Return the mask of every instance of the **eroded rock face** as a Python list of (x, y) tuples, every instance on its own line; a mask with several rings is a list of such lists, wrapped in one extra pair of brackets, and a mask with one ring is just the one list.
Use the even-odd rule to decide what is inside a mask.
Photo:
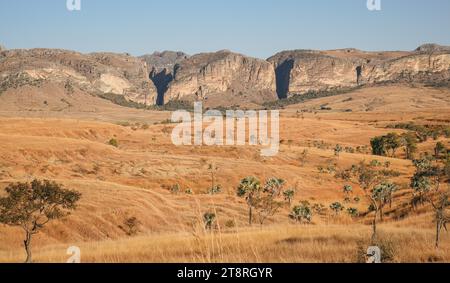
[(71, 51), (52, 49), (6, 50), (0, 52), (0, 93), (10, 88), (16, 88), (26, 85), (38, 88), (43, 82), (55, 84), (61, 88), (70, 90), (74, 88), (93, 95), (112, 94), (124, 96), (127, 100), (148, 105), (164, 104), (170, 101), (181, 100), (187, 101), (202, 100), (209, 106), (252, 106), (292, 95), (341, 88), (350, 88), (362, 85), (390, 82), (446, 83), (450, 82), (450, 48), (433, 44), (426, 44), (410, 52), (397, 51), (393, 52), (366, 52), (351, 48), (325, 51), (299, 50), (281, 52), (266, 60), (248, 57), (225, 50), (213, 53), (205, 53), (189, 56), (184, 53), (167, 51), (137, 58), (125, 54), (103, 53), (83, 54)]
[(157, 89), (158, 95), (156, 100), (156, 104), (160, 105), (164, 105), (164, 96), (167, 90), (169, 84), (173, 79), (175, 66), (179, 63), (189, 58), (187, 54), (182, 52), (168, 51), (162, 52), (155, 52), (150, 55), (146, 55), (138, 57), (146, 62), (150, 74), (150, 78), (153, 82)]
[(298, 50), (281, 52), (268, 59), (274, 66), (277, 76), (277, 93), (280, 98), (285, 98), (294, 94), (301, 94), (311, 91), (320, 91), (338, 88), (351, 88), (359, 85), (389, 82), (428, 82), (445, 81), (450, 78), (450, 51), (446, 51), (446, 47), (434, 45), (425, 45), (412, 52), (366, 52), (354, 49), (348, 49), (324, 51)]
[(165, 69), (169, 72), (173, 71), (175, 65), (181, 62), (190, 57), (189, 55), (183, 52), (179, 51), (165, 51), (161, 52), (155, 52), (152, 54), (140, 56), (139, 58), (145, 61), (147, 65), (150, 70), (154, 69), (157, 73)]
[(355, 58), (342, 58), (326, 54), (318, 51), (302, 50), (288, 52), (290, 51), (280, 53), (268, 59), (268, 60), (274, 64), (277, 76), (277, 91), (279, 98), (286, 98), (289, 94), (296, 93), (304, 93), (310, 91), (315, 91), (324, 90), (336, 87), (351, 87), (357, 85), (359, 81), (357, 74), (359, 67), (363, 63), (363, 59)]
[(0, 53), (0, 83), (4, 88), (10, 85), (14, 87), (21, 86), (21, 81), (10, 81), (15, 79), (26, 79), (32, 81), (45, 81), (77, 88), (85, 92), (95, 95), (109, 93), (123, 96), (128, 100), (149, 105), (154, 105), (156, 98), (156, 89), (150, 79), (145, 62), (125, 54), (101, 53), (83, 54), (71, 51), (50, 49), (33, 49), (29, 50), (10, 50)]
[(207, 100), (211, 97), (216, 96), (221, 96), (225, 100), (229, 97), (239, 98), (246, 101), (257, 102), (261, 100), (276, 99), (275, 73), (272, 65), (266, 61), (248, 57), (225, 50), (214, 53), (206, 53), (195, 55), (177, 64), (175, 68), (173, 81), (169, 84), (168, 89), (165, 95), (165, 100), (183, 100), (200, 99)]
[(414, 54), (391, 60), (389, 60), (373, 66), (369, 65), (365, 67), (364, 71), (365, 82), (368, 83), (395, 82), (421, 82), (425, 83), (432, 82), (445, 81), (450, 79), (450, 52), (446, 53), (420, 54)]

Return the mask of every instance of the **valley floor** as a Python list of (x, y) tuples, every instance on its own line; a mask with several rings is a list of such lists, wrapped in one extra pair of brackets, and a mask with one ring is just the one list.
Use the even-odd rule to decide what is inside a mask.
[[(175, 125), (167, 122), (170, 113), (131, 110), (105, 103), (85, 113), (81, 104), (76, 111), (60, 110), (44, 114), (31, 103), (27, 108), (9, 111), (1, 105), (2, 99), (15, 106), (11, 96), (0, 98), (0, 188), (17, 181), (30, 181), (34, 178), (50, 179), (83, 193), (78, 208), (68, 217), (51, 223), (33, 239), (34, 261), (39, 262), (66, 262), (68, 246), (80, 246), (82, 262), (358, 262), (369, 244), (371, 214), (351, 219), (344, 210), (338, 218), (330, 211), (314, 216), (311, 225), (295, 225), (289, 217), (290, 208), (283, 208), (262, 226), (248, 227), (246, 200), (236, 196), (236, 189), (241, 179), (248, 176), (255, 176), (262, 180), (272, 177), (285, 179), (288, 187), (297, 189), (292, 205), (304, 201), (329, 207), (334, 201), (344, 202), (342, 189), (346, 182), (335, 178), (333, 170), (345, 169), (363, 160), (390, 164), (390, 169), (397, 174), (391, 179), (400, 185), (392, 207), (386, 207), (384, 223), (380, 225), (380, 244), (386, 249), (391, 262), (450, 262), (450, 235), (443, 231), (440, 250), (434, 248), (435, 231), (431, 209), (425, 205), (413, 211), (410, 206), (412, 195), (409, 183), (415, 168), (400, 149), (395, 157), (371, 156), (369, 139), (392, 132), (403, 133), (406, 130), (386, 128), (389, 124), (408, 123), (450, 125), (450, 91), (440, 89), (401, 87), (373, 88), (290, 106), (281, 112), (280, 131), (281, 142), (280, 153), (274, 158), (260, 157), (260, 148), (251, 146), (209, 147), (175, 147), (169, 138)], [(24, 261), (23, 234), (20, 228), (0, 225), (0, 262), (20, 262)], [(362, 201), (346, 204), (364, 213), (369, 205), (359, 185), (353, 183), (353, 197), (359, 197)], [(220, 229), (210, 232), (203, 230), (202, 214), (215, 211)], [(214, 181), (222, 186), (222, 192), (216, 195), (207, 194), (207, 189), (211, 184), (211, 174), (208, 167), (213, 162), (218, 168)], [(141, 224), (136, 236), (128, 236), (122, 227), (125, 220), (135, 216)], [(418, 144), (418, 151), (432, 153), (437, 140), (450, 146), (449, 138), (442, 137)], [(337, 159), (333, 149), (336, 144), (359, 151), (343, 152)], [(303, 165), (299, 157), (306, 149), (307, 156)], [(177, 184), (181, 190), (175, 194), (171, 190)], [(321, 105), (328, 105), (332, 110), (321, 110)], [(116, 140), (117, 146), (109, 144), (112, 139)]]

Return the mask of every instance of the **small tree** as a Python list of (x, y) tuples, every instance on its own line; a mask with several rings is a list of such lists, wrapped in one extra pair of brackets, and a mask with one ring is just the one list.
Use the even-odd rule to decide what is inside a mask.
[(385, 181), (385, 177), (377, 171), (375, 167), (367, 164), (365, 161), (361, 161), (358, 165), (354, 165), (346, 171), (351, 172), (351, 176), (356, 179), (360, 186), (363, 190), (367, 198), (370, 202), (370, 207), (372, 207), (374, 212), (374, 218), (372, 222), (372, 242), (375, 242), (376, 238), (376, 231), (377, 217), (379, 213), (379, 209), (377, 200), (374, 197), (373, 191), (375, 186)]
[[(427, 177), (434, 187), (434, 189), (428, 188), (422, 197), (426, 199), (430, 203), (433, 208), (435, 212), (436, 231), (436, 235), (435, 246), (437, 250), (439, 248), (440, 236), (443, 227), (447, 231), (446, 225), (450, 220), (450, 212), (447, 210), (450, 205), (450, 186), (447, 182), (447, 189), (442, 191), (441, 186), (441, 182), (444, 176), (445, 170), (438, 167), (434, 168), (425, 166), (421, 166), (418, 171), (428, 175), (430, 177)], [(424, 163), (422, 162), (415, 162), (416, 166)], [(435, 200), (437, 194), (437, 201)]]
[(245, 197), (249, 210), (248, 217), (249, 215), (249, 225), (252, 225), (253, 217), (253, 208), (255, 208), (259, 200), (259, 196), (262, 190), (260, 182), (256, 177), (247, 177), (242, 180), (241, 181), (237, 189), (237, 195), (240, 197)]
[(400, 137), (398, 134), (394, 133), (388, 133), (384, 138), (385, 142), (385, 146), (387, 150), (391, 150), (391, 156), (394, 157), (395, 157), (395, 153), (398, 148), (402, 146), (402, 142)]
[(303, 202), (302, 202), (298, 205), (294, 207), (289, 215), (289, 217), (297, 222), (301, 223), (303, 219), (309, 223), (310, 223), (312, 219), (312, 210), (310, 206), (309, 202), (305, 201)]
[(349, 208), (347, 208), (347, 213), (352, 217), (357, 217), (359, 216), (359, 212), (358, 209), (351, 207)]
[(267, 218), (272, 216), (276, 214), (281, 207), (282, 207), (284, 203), (282, 198), (283, 194), (283, 187), (285, 183), (284, 179), (275, 178), (271, 178), (266, 181), (263, 190), (258, 200), (257, 209), (260, 223), (262, 226)]
[(334, 149), (334, 155), (339, 159), (340, 154), (343, 150), (342, 146), (338, 144), (337, 144)]
[(397, 187), (394, 183), (388, 182), (382, 182), (382, 183), (375, 186), (372, 192), (372, 198), (377, 202), (376, 206), (380, 216), (380, 220), (383, 221), (383, 210), (384, 206), (388, 203), (392, 203), (393, 192), (397, 191)]
[(57, 183), (46, 180), (43, 181), (35, 180), (30, 183), (16, 183), (8, 185), (5, 190), (8, 196), (0, 198), (0, 223), (12, 226), (19, 226), (24, 230), (25, 234), (24, 246), (26, 253), (26, 263), (32, 263), (32, 236), (36, 234), (50, 221), (61, 218), (69, 214), (69, 211), (75, 209), (77, 203), (81, 196), (80, 192), (64, 189)]
[(214, 213), (208, 212), (203, 215), (203, 220), (205, 225), (205, 229), (210, 230), (212, 229), (213, 225), (214, 224), (216, 219), (216, 214)]
[(222, 189), (221, 185), (216, 185), (213, 187), (209, 188), (207, 192), (208, 194), (213, 195), (218, 194), (222, 192)]
[(441, 153), (445, 151), (445, 145), (441, 142), (437, 142), (435, 147), (434, 149), (435, 157), (436, 159), (440, 159), (440, 157)]
[(119, 145), (119, 144), (117, 140), (118, 139), (113, 138), (109, 140), (108, 143), (108, 144), (117, 148)]
[(213, 163), (209, 163), (211, 164), (208, 164), (208, 170), (211, 175), (211, 189), (215, 189), (216, 188), (215, 181), (215, 175), (219, 168)]
[(414, 154), (416, 153), (417, 149), (417, 138), (416, 134), (412, 132), (407, 132), (409, 133), (404, 134), (402, 138), (403, 138), (403, 143), (405, 147), (406, 158), (410, 160), (414, 159)]
[(439, 247), (440, 239), (440, 235), (443, 227), (447, 232), (447, 223), (450, 222), (450, 214), (446, 214), (446, 210), (450, 205), (450, 193), (446, 192), (441, 194), (437, 202), (435, 202), (430, 199), (429, 201), (434, 209), (435, 211), (436, 231), (436, 235), (435, 246), (437, 250)]
[(344, 209), (344, 206), (339, 202), (335, 202), (330, 205), (330, 209), (334, 211), (336, 216)]
[(386, 150), (385, 146), (384, 139), (383, 137), (375, 137), (370, 140), (371, 145), (372, 149), (372, 153), (373, 155), (384, 156), (386, 155)]
[(347, 199), (349, 196), (353, 191), (353, 189), (351, 185), (345, 185), (343, 188), (344, 195)]
[(290, 206), (295, 195), (295, 190), (291, 188), (292, 189), (289, 189), (283, 192), (283, 195), (285, 199), (289, 204)]
[(416, 168), (416, 173), (412, 176), (410, 186), (413, 189), (415, 197), (423, 206), (424, 202), (424, 198), (427, 193), (431, 190), (432, 182), (432, 176), (436, 174), (436, 168), (433, 168), (430, 158), (421, 158), (423, 159), (414, 160), (413, 163)]

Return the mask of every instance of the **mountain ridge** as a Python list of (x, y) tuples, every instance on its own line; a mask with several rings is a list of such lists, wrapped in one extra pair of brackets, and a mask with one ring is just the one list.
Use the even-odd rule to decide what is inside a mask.
[(448, 83), (450, 79), (450, 47), (434, 44), (424, 44), (412, 51), (364, 51), (353, 48), (326, 50), (312, 50), (302, 49), (281, 51), (266, 59), (260, 59), (226, 50), (189, 55), (180, 51), (163, 51), (136, 57), (125, 53), (97, 52), (84, 54), (72, 50), (39, 48), (31, 49), (13, 49), (0, 51), (0, 92), (10, 89), (17, 89), (25, 85), (37, 87), (42, 80), (56, 84), (63, 90), (69, 85), (91, 95), (99, 95), (104, 98), (105, 94), (123, 97), (124, 100), (145, 105), (162, 105), (171, 101), (184, 100), (188, 101), (201, 100), (214, 106), (225, 106), (245, 104), (261, 104), (268, 101), (280, 99), (313, 91), (326, 91), (331, 89), (352, 87), (390, 82)]

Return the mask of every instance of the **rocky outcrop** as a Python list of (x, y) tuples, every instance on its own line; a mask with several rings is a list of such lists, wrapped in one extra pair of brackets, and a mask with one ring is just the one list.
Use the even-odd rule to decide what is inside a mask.
[(196, 99), (207, 100), (214, 97), (226, 104), (228, 98), (237, 98), (242, 101), (259, 103), (258, 102), (276, 99), (276, 94), (275, 73), (272, 65), (266, 61), (248, 57), (225, 50), (214, 53), (206, 53), (195, 55), (181, 62), (175, 66), (173, 81), (169, 84), (167, 92), (165, 94), (165, 100), (191, 100)]
[(157, 89), (158, 95), (156, 100), (156, 104), (160, 105), (164, 105), (164, 96), (167, 90), (169, 83), (173, 80), (175, 65), (189, 58), (189, 55), (182, 52), (165, 51), (163, 52), (155, 52), (150, 55), (146, 55), (139, 57), (141, 59), (145, 61), (147, 65), (150, 74), (150, 78), (153, 82)]
[(189, 58), (188, 54), (178, 51), (166, 51), (162, 52), (155, 52), (152, 54), (140, 56), (139, 58), (143, 60), (147, 63), (149, 70), (153, 70), (157, 72), (163, 71), (165, 68), (169, 73), (173, 71), (175, 65)]
[(360, 66), (364, 63), (364, 59), (354, 58), (342, 58), (329, 55), (318, 51), (304, 50), (290, 51), (280, 53), (268, 59), (274, 65), (277, 76), (277, 92), (279, 98), (285, 98), (292, 93), (304, 93), (310, 91), (315, 91), (324, 90), (337, 87), (351, 87), (357, 85), (359, 81), (358, 71)]
[(95, 95), (112, 94), (124, 96), (128, 100), (144, 104), (153, 105), (156, 99), (156, 88), (150, 80), (146, 64), (137, 58), (125, 54), (101, 53), (83, 54), (71, 51), (50, 49), (33, 49), (29, 50), (10, 50), (0, 53), (0, 85), (7, 86), (21, 86), (20, 82), (10, 81), (17, 78), (23, 81), (44, 81), (50, 83), (64, 85)]
[(450, 52), (446, 53), (437, 53), (427, 54), (423, 53), (410, 55), (395, 59), (386, 61), (372, 66), (370, 65), (365, 66), (363, 71), (364, 81), (370, 84), (386, 82), (409, 82), (426, 83), (448, 81), (450, 78)]
[(420, 46), (414, 51), (421, 52), (429, 53), (434, 52), (450, 52), (450, 46), (444, 46), (436, 44), (424, 44)]
[(107, 94), (113, 94), (114, 101), (126, 99), (130, 101), (148, 105), (161, 104), (178, 100), (188, 101), (201, 100), (208, 106), (226, 106), (247, 105), (251, 107), (268, 101), (303, 93), (391, 82), (421, 83), (442, 85), (450, 83), (450, 47), (433, 44), (425, 44), (410, 52), (397, 51), (393, 52), (366, 52), (351, 48), (325, 51), (303, 50), (283, 51), (266, 60), (252, 58), (225, 50), (213, 53), (203, 53), (191, 56), (181, 52), (166, 51), (136, 58), (126, 54), (102, 53), (83, 54), (71, 51), (53, 49), (3, 50), (0, 54), (0, 93), (10, 88), (18, 88), (26, 85), (38, 88), (43, 82), (57, 85), (62, 89), (77, 89), (86, 93), (110, 99)]
[(412, 52), (366, 52), (354, 49), (348, 49), (324, 51), (298, 50), (281, 52), (268, 59), (274, 66), (277, 76), (277, 91), (279, 98), (285, 98), (294, 94), (301, 94), (312, 91), (321, 91), (339, 88), (349, 88), (361, 85), (391, 82), (425, 82), (448, 81), (450, 77), (450, 51), (446, 51), (445, 47), (434, 45), (425, 45)]

